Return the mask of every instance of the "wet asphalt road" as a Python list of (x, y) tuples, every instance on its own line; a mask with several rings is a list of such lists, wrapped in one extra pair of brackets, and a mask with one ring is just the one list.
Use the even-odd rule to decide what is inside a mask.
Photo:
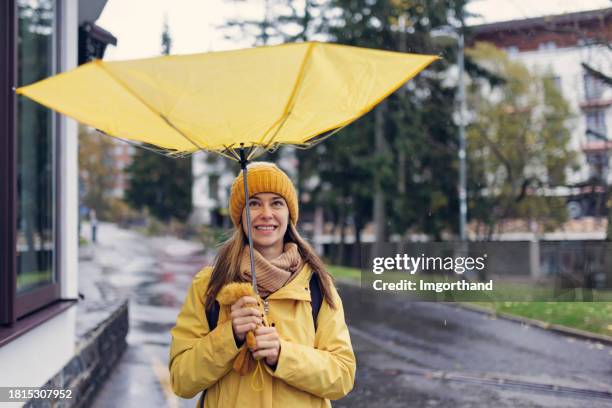
[[(347, 397), (333, 404), (337, 407), (612, 407), (612, 348), (598, 343), (572, 338), (514, 322), (493, 319), (478, 313), (442, 304), (409, 302), (404, 299), (390, 297), (384, 302), (363, 300), (355, 287), (341, 284), (340, 288), (358, 362), (355, 390)], [(171, 330), (194, 273), (211, 261), (199, 245), (168, 237), (150, 238), (103, 223), (99, 228), (99, 241), (95, 249), (95, 261), (103, 265), (107, 280), (130, 298), (130, 328), (127, 351), (96, 399), (94, 408), (155, 406), (194, 407), (197, 399), (185, 400), (174, 396), (169, 388), (167, 366)]]
[(386, 407), (581, 407), (612, 407), (612, 347), (600, 343), (566, 336), (510, 321), (494, 318), (448, 304), (409, 302), (405, 298), (389, 296), (384, 303), (377, 301), (369, 303), (361, 297), (356, 289), (345, 285), (341, 292), (359, 359), (359, 374), (354, 392), (337, 406), (367, 406), (382, 398)]

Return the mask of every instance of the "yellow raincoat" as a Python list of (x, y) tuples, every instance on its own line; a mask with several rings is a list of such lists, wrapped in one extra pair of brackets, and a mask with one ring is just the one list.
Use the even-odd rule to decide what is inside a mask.
[(221, 306), (217, 327), (211, 332), (208, 326), (204, 309), (205, 294), (212, 270), (209, 266), (195, 276), (177, 320), (176, 326), (171, 330), (172, 338), (169, 363), (172, 389), (179, 397), (190, 398), (207, 388), (204, 407), (331, 407), (329, 400), (339, 399), (348, 394), (354, 383), (356, 364), (340, 298), (334, 288), (333, 293), (336, 310), (331, 309), (324, 299), (321, 305), (316, 333), (312, 320), (309, 287), (311, 268), (306, 265), (292, 281), (267, 298), (269, 302), (268, 322), (275, 325), (281, 340), (280, 354), (276, 369), (271, 369), (262, 359), (263, 375), (263, 390), (258, 392), (252, 388), (252, 372), (242, 377), (232, 370), (232, 364), (239, 351), (235, 343), (228, 307)]

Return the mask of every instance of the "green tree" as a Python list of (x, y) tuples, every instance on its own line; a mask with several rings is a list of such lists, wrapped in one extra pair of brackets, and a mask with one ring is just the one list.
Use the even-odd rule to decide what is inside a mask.
[(137, 149), (132, 162), (127, 169), (130, 184), (126, 192), (126, 200), (133, 208), (140, 209), (147, 207), (156, 218), (165, 221), (175, 218), (185, 221), (189, 217), (192, 208), (191, 197), (191, 188), (192, 182), (191, 161), (188, 157), (179, 159), (162, 156), (143, 149)]
[(565, 185), (565, 173), (575, 165), (575, 153), (569, 148), (570, 132), (568, 126), (573, 114), (549, 75), (545, 73), (532, 73), (521, 63), (510, 60), (505, 52), (490, 44), (479, 43), (467, 53), (478, 63), (505, 78), (505, 84), (494, 88), (484, 81), (474, 81), (470, 88), (470, 106), (473, 110), (473, 120), (468, 129), (468, 152), (471, 186), (470, 211), (484, 228), (484, 237), (491, 238), (498, 224), (511, 218), (525, 220), (531, 224), (535, 222), (545, 230), (550, 230), (565, 221), (567, 216), (564, 199), (550, 193), (553, 188)]
[(91, 209), (95, 209), (98, 217), (103, 219), (107, 218), (112, 198), (112, 193), (117, 176), (118, 171), (114, 164), (113, 151), (115, 144), (109, 137), (102, 137), (92, 129), (86, 126), (79, 125), (79, 165), (80, 177), (84, 185), (85, 193), (82, 199), (84, 205)]
[[(167, 221), (174, 217), (185, 222), (192, 212), (192, 186), (193, 182), (191, 157), (185, 158), (171, 158), (143, 149), (137, 149), (133, 157), (132, 163), (126, 169), (129, 181), (129, 186), (126, 192), (126, 202), (136, 209), (148, 208), (153, 215), (160, 220)], [(171, 51), (172, 41), (168, 23), (166, 19), (161, 38), (162, 54), (169, 55)]]
[[(345, 44), (417, 53), (444, 53), (444, 59), (433, 64), (427, 72), (411, 80), (403, 89), (389, 97), (384, 105), (342, 131), (339, 135), (325, 142), (326, 147), (322, 154), (311, 155), (312, 168), (319, 169), (323, 166), (330, 166), (329, 174), (322, 178), (334, 184), (329, 190), (341, 195), (349, 195), (332, 201), (338, 203), (352, 202), (348, 210), (358, 231), (373, 219), (374, 192), (378, 188), (382, 189), (385, 218), (377, 220), (384, 227), (383, 240), (391, 233), (403, 234), (408, 230), (426, 233), (439, 240), (444, 230), (456, 230), (457, 194), (456, 128), (451, 119), (454, 107), (455, 87), (444, 84), (445, 72), (456, 56), (453, 44), (443, 48), (433, 43), (430, 33), (436, 27), (447, 25), (451, 16), (458, 15), (464, 2), (387, 1), (371, 2), (338, 0), (329, 2), (330, 17), (322, 25), (332, 41)], [(335, 164), (342, 168), (343, 173), (336, 173)], [(300, 154), (300, 160), (311, 153)]]

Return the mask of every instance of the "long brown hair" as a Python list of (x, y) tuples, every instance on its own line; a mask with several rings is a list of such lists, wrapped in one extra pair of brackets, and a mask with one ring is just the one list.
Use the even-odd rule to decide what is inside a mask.
[[(241, 226), (237, 228), (229, 239), (223, 243), (219, 250), (215, 260), (211, 277), (207, 288), (205, 305), (206, 311), (211, 309), (218, 293), (226, 284), (240, 280), (239, 271), (242, 251), (248, 244), (248, 240)], [(332, 297), (332, 287), (334, 283), (333, 277), (328, 273), (322, 261), (313, 249), (301, 236), (293, 224), (289, 221), (287, 230), (284, 237), (284, 242), (293, 242), (297, 244), (298, 250), (304, 262), (310, 266), (313, 272), (317, 274), (324, 299), (332, 309), (337, 308)]]

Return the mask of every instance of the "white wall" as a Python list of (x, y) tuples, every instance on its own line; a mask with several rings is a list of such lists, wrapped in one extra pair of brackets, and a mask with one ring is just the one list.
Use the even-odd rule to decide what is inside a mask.
[[(78, 134), (77, 123), (73, 120), (62, 115), (60, 120), (62, 147), (60, 167), (60, 176), (63, 184), (61, 201), (63, 205), (58, 209), (63, 223), (62, 228), (61, 245), (62, 253), (60, 257), (61, 261), (62, 281), (62, 298), (78, 298), (78, 181)], [(64, 0), (60, 2), (63, 6), (62, 12), (63, 22), (61, 30), (62, 42), (61, 56), (63, 72), (77, 66), (78, 56), (78, 0)]]

